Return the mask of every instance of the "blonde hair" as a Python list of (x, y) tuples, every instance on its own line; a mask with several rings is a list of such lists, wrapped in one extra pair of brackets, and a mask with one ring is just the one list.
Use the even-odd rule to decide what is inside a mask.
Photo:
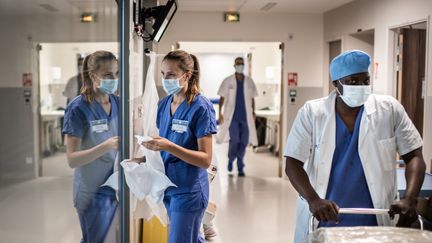
[(182, 50), (170, 51), (164, 58), (163, 61), (169, 60), (171, 61), (175, 61), (180, 69), (185, 73), (190, 71), (192, 74), (188, 81), (188, 87), (186, 93), (186, 99), (189, 105), (191, 104), (200, 91), (200, 84), (199, 80), (200, 76), (200, 69), (199, 65), (198, 60), (195, 55), (186, 52)]

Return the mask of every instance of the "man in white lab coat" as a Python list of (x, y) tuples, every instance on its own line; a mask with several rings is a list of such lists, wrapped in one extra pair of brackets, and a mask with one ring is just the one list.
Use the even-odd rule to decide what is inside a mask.
[(247, 145), (250, 144), (257, 145), (257, 137), (255, 125), (255, 107), (254, 98), (258, 95), (256, 87), (252, 79), (249, 77), (243, 74), (244, 68), (244, 60), (241, 56), (235, 59), (234, 67), (236, 71), (235, 74), (228, 77), (223, 81), (217, 94), (221, 96), (219, 110), (219, 122), (220, 128), (216, 138), (218, 143), (224, 142), (229, 140), (229, 146), (228, 157), (229, 161), (228, 166), (228, 171), (231, 172), (233, 168), (233, 164), (234, 160), (237, 160), (238, 176), (245, 176), (244, 169), (244, 157)]
[[(401, 214), (397, 226), (409, 227), (416, 219), (416, 199), (424, 179), (425, 165), (422, 153), (422, 139), (400, 103), (390, 96), (371, 94), (369, 75), (370, 56), (360, 51), (348, 51), (333, 59), (330, 65), (330, 73), (335, 90), (327, 97), (307, 102), (299, 111), (288, 137), (285, 151), (286, 163), (286, 172), (292, 184), (299, 194), (297, 202), (297, 221), (295, 242), (301, 242), (308, 233), (308, 222), (312, 214), (319, 222), (318, 227), (347, 226), (391, 225), (390, 218), (397, 214)], [(407, 186), (405, 195), (401, 195), (401, 199), (397, 201), (397, 191), (395, 163), (398, 152), (406, 164), (406, 176)], [(389, 214), (377, 215), (339, 215), (339, 208), (373, 208), (390, 209)]]

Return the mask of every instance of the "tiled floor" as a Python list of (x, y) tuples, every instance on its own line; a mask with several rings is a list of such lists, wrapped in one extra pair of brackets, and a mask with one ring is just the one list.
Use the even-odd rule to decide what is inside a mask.
[[(226, 158), (227, 146), (223, 145), (216, 148), (219, 170), (218, 175), (211, 186), (211, 198), (217, 205), (218, 209), (215, 221), (219, 234), (212, 242), (230, 243), (234, 242), (261, 243), (291, 242), (293, 237), (295, 209), (295, 193), (288, 181), (277, 177), (278, 167), (278, 160), (268, 153), (256, 154), (248, 150), (245, 160), (247, 164), (245, 169), (247, 177), (227, 176), (226, 167), (227, 162)], [(79, 223), (72, 205), (72, 170), (67, 165), (64, 154), (58, 154), (44, 161), (43, 177), (35, 180), (16, 182), (0, 182), (0, 243), (77, 243), (80, 239)]]

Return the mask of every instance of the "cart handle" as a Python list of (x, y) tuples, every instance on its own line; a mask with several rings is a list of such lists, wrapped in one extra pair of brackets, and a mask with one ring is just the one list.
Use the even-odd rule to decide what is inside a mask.
[[(389, 210), (390, 209), (384, 209), (366, 208), (340, 208), (339, 210), (339, 214), (353, 214), (372, 215), (379, 215), (388, 214)], [(307, 232), (312, 233), (314, 230), (314, 223), (315, 217), (311, 216), (309, 220), (309, 231)], [(418, 219), (420, 224), (420, 230), (424, 231), (423, 222), (421, 215), (418, 215)]]

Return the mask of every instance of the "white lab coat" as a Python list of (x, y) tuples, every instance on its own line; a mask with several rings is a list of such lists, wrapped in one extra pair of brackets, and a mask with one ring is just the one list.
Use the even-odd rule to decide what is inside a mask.
[[(389, 208), (397, 196), (397, 190), (395, 166), (396, 152), (402, 155), (406, 154), (422, 146), (422, 140), (420, 135), (406, 113), (402, 105), (391, 96), (377, 95), (372, 94), (367, 100), (361, 120), (359, 139), (359, 154), (373, 203), (375, 208)], [(284, 155), (291, 157), (303, 162), (311, 184), (321, 198), (325, 198), (330, 175), (335, 145), (336, 122), (335, 117), (335, 103), (336, 93), (334, 91), (327, 97), (307, 102), (299, 111), (289, 134)], [(307, 201), (299, 197), (297, 201), (297, 206), (295, 242), (302, 242), (308, 233), (308, 221), (311, 216)], [(391, 225), (389, 215), (381, 215), (376, 217), (379, 225)]]
[[(220, 125), (218, 133), (216, 137), (216, 142), (218, 143), (229, 142), (229, 129), (232, 119), (235, 108), (236, 101), (236, 97), (237, 85), (235, 75), (232, 75), (224, 79), (218, 91), (218, 95), (225, 97), (223, 114), (224, 122)], [(253, 116), (252, 103), (252, 99), (258, 95), (257, 89), (252, 79), (245, 75), (244, 84), (244, 91), (246, 111), (247, 117), (247, 121), (249, 133), (249, 144), (256, 145), (258, 144), (255, 123)]]

